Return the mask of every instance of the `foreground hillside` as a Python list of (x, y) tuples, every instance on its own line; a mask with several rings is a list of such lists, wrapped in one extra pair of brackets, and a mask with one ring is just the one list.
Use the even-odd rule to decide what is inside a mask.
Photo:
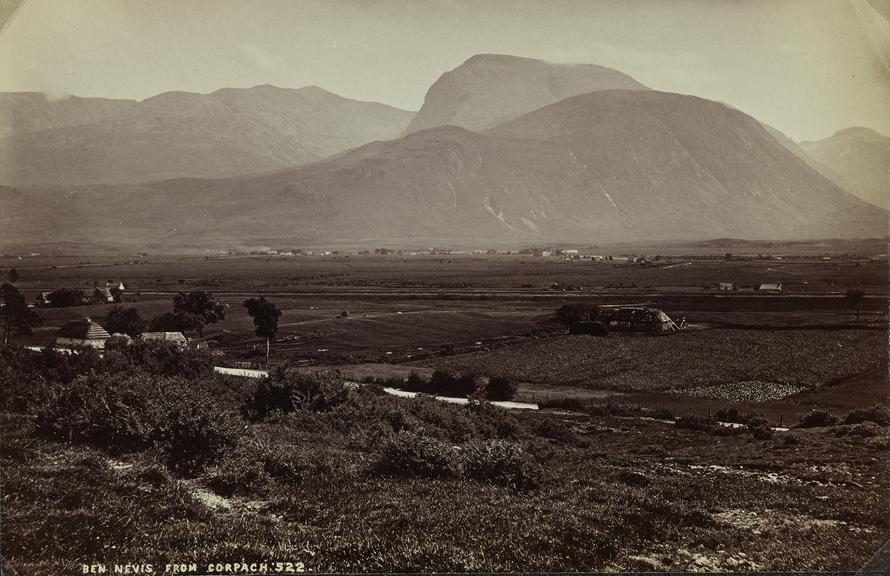
[(867, 202), (886, 209), (890, 204), (890, 138), (868, 128), (856, 127), (840, 131), (829, 138), (813, 142), (804, 142), (800, 145), (814, 160), (826, 167), (825, 173), (837, 183)]
[[(208, 94), (168, 92), (123, 108), (120, 113), (88, 123), (80, 121), (75, 125), (60, 123), (47, 129), (0, 138), (0, 183), (58, 185), (132, 182), (177, 177), (222, 177), (287, 168), (313, 161), (371, 141), (396, 137), (407, 125), (412, 113), (380, 104), (347, 99), (315, 87), (292, 90), (265, 85), (247, 89), (224, 89)], [(16, 109), (16, 115), (41, 117), (30, 108)]]
[(137, 344), (105, 355), (68, 358), (7, 348), (0, 352), (3, 447), (4, 556), (19, 572), (38, 575), (78, 572), (82, 563), (150, 562), (159, 573), (166, 562), (199, 562), (202, 573), (226, 572), (207, 563), (292, 563), (317, 572), (464, 571), (752, 571), (857, 570), (890, 535), (886, 519), (887, 471), (881, 457), (888, 444), (880, 410), (854, 412), (840, 425), (814, 425), (774, 433), (762, 419), (733, 430), (699, 418), (677, 418), (631, 406), (608, 405), (589, 412), (543, 411), (511, 413), (485, 404), (449, 405), (426, 398), (407, 400), (383, 394), (373, 386), (350, 390), (332, 375), (288, 371), (261, 383), (224, 380), (210, 374), (208, 359), (196, 353), (170, 363), (175, 350)]
[(886, 212), (869, 205), (838, 188), (781, 145), (754, 118), (715, 102), (689, 96), (651, 91), (608, 90), (569, 98), (482, 133), (451, 127), (424, 130), (399, 139), (369, 144), (333, 159), (302, 168), (262, 176), (228, 179), (183, 179), (124, 186), (24, 192), (3, 190), (12, 209), (5, 214), (4, 233), (17, 239), (40, 237), (50, 228), (59, 240), (82, 241), (99, 237), (128, 244), (227, 247), (264, 244), (339, 244), (366, 242), (414, 244), (563, 241), (698, 240), (721, 237), (772, 239), (878, 237), (886, 234)]

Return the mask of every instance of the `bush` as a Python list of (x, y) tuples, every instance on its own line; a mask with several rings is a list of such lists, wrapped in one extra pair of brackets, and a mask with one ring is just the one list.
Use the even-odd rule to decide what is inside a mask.
[(843, 424), (858, 424), (866, 422), (871, 422), (883, 426), (890, 425), (890, 411), (887, 406), (880, 405), (876, 405), (865, 409), (857, 409), (848, 413), (844, 419)]
[(517, 388), (514, 382), (505, 376), (493, 376), (489, 378), (487, 388), (487, 396), (488, 400), (503, 401), (511, 400), (516, 394)]
[(253, 396), (245, 403), (242, 411), (248, 417), (256, 420), (263, 419), (276, 412), (289, 413), (298, 410), (307, 410), (319, 412), (329, 411), (347, 400), (349, 392), (341, 379), (329, 373), (312, 372), (282, 368), (265, 378), (258, 380)]
[(577, 322), (590, 320), (597, 315), (597, 306), (587, 303), (570, 303), (562, 305), (557, 311), (556, 314), (557, 319), (562, 323), (566, 325), (570, 325)]
[(715, 419), (722, 422), (745, 424), (749, 424), (752, 420), (764, 420), (763, 416), (760, 414), (745, 412), (739, 410), (735, 407), (724, 407), (715, 412)]
[(675, 422), (676, 429), (686, 429), (700, 431), (712, 432), (716, 430), (718, 426), (714, 420), (707, 418), (694, 415), (685, 415), (677, 418)]
[(493, 440), (483, 442), (477, 441), (468, 443), (460, 449), (460, 458), (463, 476), (479, 481), (505, 486), (519, 490), (534, 488), (540, 484), (542, 474), (542, 470), (520, 444), (501, 440)]
[(826, 427), (833, 426), (838, 423), (838, 419), (828, 411), (820, 410), (813, 410), (812, 412), (802, 417), (797, 426), (799, 428)]
[(522, 429), (517, 419), (506, 410), (484, 402), (473, 402), (465, 408), (470, 414), (478, 436), (485, 438), (500, 438), (504, 439), (521, 437)]
[(120, 347), (106, 351), (104, 361), (101, 366), (102, 371), (113, 373), (140, 371), (155, 375), (180, 377), (188, 379), (199, 379), (213, 374), (213, 360), (208, 351), (180, 347), (172, 342), (135, 340), (130, 346)]
[(167, 378), (155, 378), (144, 374), (112, 376), (99, 374), (77, 378), (68, 384), (53, 388), (47, 402), (38, 408), (36, 418), (38, 432), (52, 437), (94, 445), (116, 453), (138, 451), (153, 446), (160, 448), (167, 458), (167, 465), (173, 470), (186, 475), (194, 475), (218, 461), (225, 452), (235, 446), (241, 427), (236, 416), (220, 407), (215, 396), (208, 391), (207, 382)]
[(379, 474), (403, 477), (444, 478), (457, 476), (460, 471), (455, 449), (439, 440), (405, 431), (402, 431), (389, 437), (383, 442), (378, 460), (374, 466), (374, 470)]

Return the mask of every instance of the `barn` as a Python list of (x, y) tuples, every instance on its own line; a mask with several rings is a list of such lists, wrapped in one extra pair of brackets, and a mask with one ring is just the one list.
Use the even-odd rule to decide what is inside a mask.
[(141, 338), (145, 341), (159, 341), (172, 342), (181, 347), (188, 345), (189, 339), (181, 332), (146, 332), (141, 334)]
[(667, 333), (681, 329), (669, 316), (660, 309), (646, 306), (614, 305), (599, 306), (595, 316), (591, 319), (604, 325), (611, 331), (655, 333)]
[(89, 348), (104, 349), (106, 341), (110, 338), (110, 334), (99, 324), (87, 317), (82, 319), (71, 322), (63, 326), (57, 334), (54, 343), (54, 348)]

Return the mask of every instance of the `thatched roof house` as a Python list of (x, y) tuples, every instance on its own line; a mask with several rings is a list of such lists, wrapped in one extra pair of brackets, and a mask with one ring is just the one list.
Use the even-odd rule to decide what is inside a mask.
[(88, 317), (71, 322), (63, 326), (58, 332), (54, 343), (54, 347), (59, 348), (68, 348), (87, 347), (100, 349), (104, 349), (106, 340), (110, 339), (110, 334), (100, 325)]

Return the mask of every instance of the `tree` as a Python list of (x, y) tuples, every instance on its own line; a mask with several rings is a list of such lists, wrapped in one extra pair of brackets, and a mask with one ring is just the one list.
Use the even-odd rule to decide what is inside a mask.
[(856, 316), (856, 322), (858, 323), (860, 319), (860, 315), (865, 295), (863, 291), (854, 289), (851, 289), (846, 292), (845, 297), (847, 304), (850, 309), (855, 310)]
[(150, 321), (148, 331), (181, 332), (189, 332), (193, 331), (200, 332), (204, 325), (203, 319), (197, 316), (181, 311), (174, 311), (160, 314), (156, 316)]
[(18, 272), (15, 268), (11, 268), (8, 273), (8, 280), (10, 284), (14, 284), (19, 280), (20, 276)]
[(173, 298), (173, 308), (174, 312), (184, 312), (201, 318), (202, 324), (198, 331), (202, 334), (204, 325), (217, 323), (225, 318), (227, 310), (227, 305), (217, 301), (211, 293), (200, 290), (188, 292), (180, 292)]
[(269, 362), (270, 346), (270, 340), (277, 333), (278, 322), (281, 312), (275, 305), (270, 302), (266, 301), (264, 297), (246, 299), (243, 304), (252, 318), (256, 329), (255, 332), (257, 336), (262, 337), (266, 339), (266, 364), (268, 367)]
[(125, 334), (131, 337), (137, 337), (144, 331), (146, 324), (136, 308), (124, 308), (120, 306), (113, 306), (109, 311), (105, 320), (105, 329), (112, 334), (116, 333)]
[(52, 307), (63, 307), (78, 306), (85, 303), (86, 297), (83, 290), (77, 289), (61, 288), (49, 294), (48, 299)]
[(2, 309), (3, 315), (3, 343), (7, 344), (11, 333), (22, 335), (30, 335), (32, 326), (41, 324), (41, 318), (27, 305), (25, 297), (11, 284), (5, 283), (0, 286), (0, 295), (3, 301)]

